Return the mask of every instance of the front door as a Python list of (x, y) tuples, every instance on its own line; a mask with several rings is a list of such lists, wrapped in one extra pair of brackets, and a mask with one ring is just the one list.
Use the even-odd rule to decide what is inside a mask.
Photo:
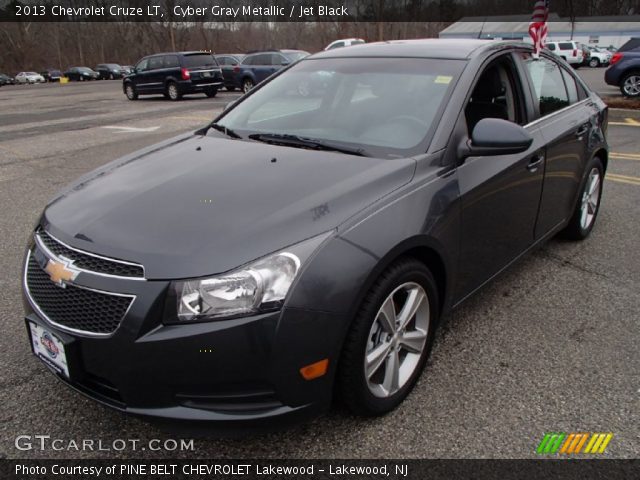
[[(470, 157), (458, 167), (458, 175), (461, 200), (461, 231), (458, 281), (456, 287), (456, 298), (464, 298), (525, 251), (534, 242), (534, 230), (542, 188), (544, 167), (544, 139), (536, 125), (525, 127), (534, 139), (530, 148), (522, 154)], [(509, 53), (493, 61), (486, 67), (475, 85), (461, 121), (466, 121), (468, 136), (472, 133), (474, 125), (483, 118), (499, 118), (523, 125), (528, 122), (523, 85), (514, 57)]]

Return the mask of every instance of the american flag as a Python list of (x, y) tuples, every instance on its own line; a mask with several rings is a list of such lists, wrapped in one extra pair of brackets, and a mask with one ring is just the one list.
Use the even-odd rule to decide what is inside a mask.
[(549, 0), (537, 0), (535, 4), (531, 21), (529, 25), (529, 34), (533, 40), (534, 48), (534, 55), (537, 56), (541, 50), (544, 47), (547, 35), (547, 22), (549, 11)]

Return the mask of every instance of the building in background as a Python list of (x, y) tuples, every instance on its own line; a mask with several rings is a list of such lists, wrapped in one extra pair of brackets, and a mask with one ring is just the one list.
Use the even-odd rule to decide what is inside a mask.
[[(618, 48), (632, 37), (640, 37), (640, 15), (626, 16), (584, 17), (576, 17), (573, 22), (567, 17), (562, 18), (552, 12), (549, 16), (547, 41), (557, 41), (574, 40), (588, 45), (606, 47), (612, 46)], [(530, 15), (510, 16), (474, 17), (465, 17), (438, 33), (440, 38), (469, 38), (522, 40), (530, 43), (531, 39), (528, 33), (528, 29), (531, 19)]]

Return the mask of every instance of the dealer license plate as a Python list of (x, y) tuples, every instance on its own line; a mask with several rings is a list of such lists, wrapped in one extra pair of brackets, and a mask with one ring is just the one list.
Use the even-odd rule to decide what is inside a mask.
[(31, 341), (34, 354), (52, 369), (69, 379), (69, 372), (64, 344), (55, 334), (30, 321), (28, 321), (31, 337)]

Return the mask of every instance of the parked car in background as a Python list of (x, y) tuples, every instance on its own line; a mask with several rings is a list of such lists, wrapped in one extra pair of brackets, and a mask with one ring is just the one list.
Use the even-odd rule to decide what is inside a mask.
[(290, 50), (275, 50), (256, 52), (248, 54), (243, 60), (236, 74), (243, 92), (247, 92), (259, 83), (284, 67), (301, 59), (309, 55), (309, 52), (298, 50)]
[(66, 77), (71, 81), (82, 81), (95, 80), (99, 79), (99, 74), (93, 70), (87, 67), (73, 67), (63, 73), (65, 77)]
[[(160, 420), (209, 421), (208, 428), (250, 428), (318, 416), (337, 396), (354, 414), (380, 416), (399, 406), (418, 381), (429, 357), (439, 320), (529, 252), (557, 234), (578, 241), (588, 237), (596, 224), (607, 164), (607, 105), (561, 60), (545, 51), (534, 60), (532, 48), (521, 43), (431, 39), (392, 41), (321, 53), (300, 61), (243, 97), (206, 127), (148, 147), (107, 164), (73, 182), (46, 205), (29, 238), (22, 275), (25, 315), (25, 343), (46, 365), (30, 374), (41, 376), (45, 368), (63, 382), (47, 386), (46, 394), (61, 409), (77, 408), (74, 394), (59, 394), (62, 383), (116, 410)], [(317, 102), (295, 95), (300, 80), (328, 71), (331, 85)], [(416, 399), (403, 415), (429, 415), (419, 404), (449, 401), (450, 390), (425, 389), (430, 401)], [(531, 352), (555, 348), (558, 341), (542, 329), (528, 346)], [(487, 347), (498, 352), (507, 340), (496, 323), (495, 338), (487, 338)], [(453, 356), (441, 364), (455, 375), (461, 346), (448, 349)], [(78, 415), (97, 416), (84, 401)], [(532, 293), (531, 302), (555, 309)], [(519, 344), (504, 355), (518, 354)]]
[(62, 76), (63, 75), (61, 71), (56, 69), (46, 69), (40, 72), (40, 74), (44, 77), (45, 81), (50, 82), (58, 82)]
[(126, 72), (119, 64), (110, 63), (106, 64), (98, 64), (95, 70), (99, 75), (99, 79), (121, 79), (125, 74)]
[(123, 65), (122, 68), (124, 75), (128, 75), (134, 72), (134, 67), (130, 65)]
[(608, 65), (611, 59), (612, 53), (603, 48), (590, 46), (588, 48), (590, 52), (590, 58), (586, 64), (592, 68)]
[(222, 71), (212, 54), (198, 51), (191, 52), (175, 52), (150, 55), (141, 59), (136, 65), (133, 73), (126, 76), (123, 81), (123, 91), (129, 100), (136, 100), (139, 95), (160, 94), (172, 100), (180, 100), (184, 94), (203, 93), (210, 97), (215, 97), (218, 91), (224, 84)]
[(5, 74), (0, 74), (0, 86), (7, 85), (11, 85), (15, 84), (15, 82), (14, 78), (9, 76)]
[(636, 98), (640, 97), (640, 38), (632, 38), (613, 54), (610, 60), (610, 66), (605, 72), (604, 80), (607, 84), (617, 86), (620, 88), (622, 94), (628, 97)]
[(329, 50), (333, 49), (338, 48), (366, 43), (365, 40), (358, 38), (350, 38), (346, 39), (342, 39), (333, 41), (329, 45), (324, 48), (324, 50)]
[(545, 47), (553, 53), (566, 61), (573, 67), (577, 69), (582, 65), (585, 56), (582, 48), (577, 41), (565, 41), (563, 42), (546, 42)]
[(41, 74), (34, 72), (19, 72), (15, 77), (15, 82), (18, 84), (24, 84), (45, 83), (45, 78)]
[(238, 74), (240, 71), (240, 64), (246, 55), (244, 54), (217, 54), (215, 57), (222, 71), (224, 79), (224, 86), (229, 91), (233, 91), (237, 88), (241, 88), (241, 83)]

